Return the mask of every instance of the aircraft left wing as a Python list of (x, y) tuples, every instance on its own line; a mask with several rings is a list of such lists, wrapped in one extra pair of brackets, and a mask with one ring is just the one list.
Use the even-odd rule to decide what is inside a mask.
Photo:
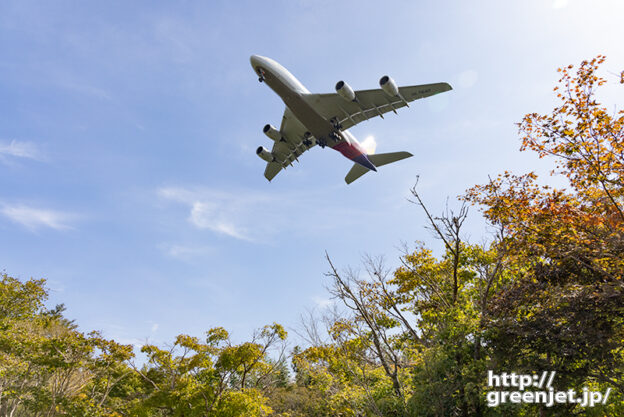
[(296, 117), (292, 113), (288, 107), (286, 107), (282, 120), (280, 131), (282, 135), (282, 140), (275, 141), (271, 151), (275, 158), (275, 161), (267, 163), (264, 175), (270, 181), (283, 169), (290, 165), (295, 161), (298, 161), (298, 157), (316, 144), (313, 137), (308, 138), (312, 142), (308, 145), (304, 144), (304, 136), (306, 129)]
[(399, 95), (391, 97), (382, 89), (360, 90), (355, 92), (355, 101), (347, 101), (337, 93), (319, 94), (307, 94), (302, 97), (316, 109), (327, 120), (336, 119), (343, 129), (347, 129), (365, 120), (378, 116), (383, 118), (383, 114), (407, 106), (409, 102), (451, 90), (453, 88), (447, 83), (436, 83), (422, 85), (398, 87)]

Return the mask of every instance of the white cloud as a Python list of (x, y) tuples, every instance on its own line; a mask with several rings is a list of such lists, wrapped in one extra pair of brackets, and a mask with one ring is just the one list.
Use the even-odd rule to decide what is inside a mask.
[(36, 145), (30, 142), (12, 140), (8, 143), (0, 143), (0, 157), (4, 157), (8, 156), (15, 157), (31, 159), (36, 160), (41, 160), (42, 158), (41, 152), (39, 150)]
[(189, 221), (195, 226), (200, 229), (207, 229), (239, 239), (246, 240), (251, 240), (243, 230), (233, 224), (222, 215), (221, 214), (218, 207), (214, 204), (201, 202), (198, 201), (193, 203), (191, 210)]
[(189, 261), (195, 258), (207, 256), (213, 253), (213, 248), (208, 246), (190, 246), (184, 245), (173, 244), (169, 245), (160, 245), (160, 248), (169, 256), (173, 258), (185, 261)]
[(255, 237), (248, 232), (249, 208), (255, 204), (267, 199), (261, 196), (245, 193), (237, 194), (205, 189), (191, 189), (175, 187), (161, 188), (158, 193), (161, 197), (188, 205), (190, 209), (188, 219), (189, 223), (198, 229), (207, 230), (241, 240), (254, 241)]
[[(186, 206), (188, 210), (187, 221), (195, 229), (209, 231), (216, 234), (255, 243), (268, 243), (279, 233), (306, 233), (321, 234), (328, 230), (332, 230), (338, 225), (344, 226), (360, 216), (364, 217), (373, 215), (370, 211), (358, 210), (351, 207), (346, 208), (335, 204), (331, 195), (319, 195), (310, 191), (302, 192), (290, 192), (286, 195), (275, 193), (264, 193), (249, 189), (241, 189), (225, 191), (202, 187), (163, 187), (157, 191), (160, 197)], [(312, 220), (324, 218), (322, 222)], [(326, 213), (333, 213), (329, 218)]]
[(0, 211), (1, 214), (13, 221), (20, 224), (33, 231), (43, 227), (51, 228), (57, 230), (63, 230), (72, 228), (69, 223), (73, 216), (69, 214), (57, 211), (35, 208), (22, 205), (4, 205)]
[(159, 324), (157, 323), (153, 323), (151, 327), (151, 332), (154, 333), (158, 330), (159, 326)]

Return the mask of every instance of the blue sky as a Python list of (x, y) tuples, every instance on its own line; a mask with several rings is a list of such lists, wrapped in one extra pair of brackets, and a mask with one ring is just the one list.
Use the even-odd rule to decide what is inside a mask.
[[(385, 255), (390, 266), (397, 265), (401, 242), (432, 241), (421, 212), (405, 199), (418, 174), (420, 191), (435, 213), (473, 184), (482, 183), (503, 170), (546, 172), (551, 166), (519, 150), (516, 124), (525, 113), (552, 109), (557, 67), (606, 54), (605, 74), (614, 83), (624, 64), (621, 46), (624, 5), (621, 1), (412, 2), (320, 1), (36, 2), (20, 0), (0, 2), (0, 268), (14, 277), (48, 278), (52, 304), (63, 301), (82, 330), (101, 329), (106, 336), (125, 343), (168, 342), (178, 333), (200, 334), (209, 328), (222, 325), (244, 340), (254, 329), (276, 321), (293, 328), (305, 309), (327, 305), (325, 249), (340, 266), (357, 265), (362, 254)], [(263, 177), (264, 163), (253, 152), (258, 145), (271, 146), (261, 130), (265, 123), (280, 124), (284, 103), (255, 77), (248, 60), (253, 53), (271, 57), (286, 67), (312, 92), (330, 92), (341, 78), (357, 89), (375, 88), (381, 75), (389, 74), (401, 85), (448, 81), (455, 90), (417, 103), (383, 120), (371, 120), (350, 130), (361, 140), (372, 136), (378, 152), (409, 151), (416, 156), (367, 175), (348, 187), (342, 180), (352, 164), (336, 152), (316, 148), (269, 184)], [(484, 224), (474, 209), (466, 233), (477, 243), (485, 236)], [(617, 89), (605, 90), (605, 101), (616, 103)]]

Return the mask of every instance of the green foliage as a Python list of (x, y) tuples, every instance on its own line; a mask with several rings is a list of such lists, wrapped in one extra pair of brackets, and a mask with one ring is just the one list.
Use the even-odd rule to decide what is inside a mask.
[[(624, 178), (624, 111), (610, 115), (594, 98), (595, 89), (607, 82), (595, 74), (604, 57), (582, 62), (575, 75), (572, 66), (562, 69), (561, 86), (555, 89), (562, 102), (550, 115), (528, 114), (520, 124), (524, 148), (556, 160), (558, 172), (570, 180), (570, 190), (555, 190), (538, 184), (534, 173), (519, 176), (506, 172), (489, 183), (469, 189), (463, 199), (479, 206), (496, 231), (490, 244), (478, 246), (463, 241), (461, 229), (468, 209), (432, 216), (414, 188), (412, 194), (444, 247), (439, 256), (423, 245), (405, 253), (395, 271), (386, 268), (382, 259), (364, 258), (363, 273), (352, 269), (340, 272), (329, 259), (329, 291), (338, 306), (319, 319), (312, 317), (306, 324), (309, 345), (292, 349), (291, 357), (294, 374), (291, 378), (286, 353), (287, 331), (276, 323), (259, 328), (248, 341), (235, 344), (224, 327), (208, 329), (204, 339), (182, 334), (168, 347), (147, 344), (141, 348), (147, 362), (136, 365), (132, 346), (120, 344), (95, 331), (84, 335), (64, 314), (64, 305), (46, 309), (47, 292), (44, 279), (21, 281), (3, 274), (0, 281), (0, 416), (135, 416), (140, 417), (193, 416), (465, 416), (624, 415)], [(588, 409), (572, 404), (549, 407), (507, 404), (492, 408), (486, 406), (487, 370), (523, 373), (557, 371), (556, 389), (612, 390), (607, 404)]]
[(206, 334), (205, 344), (195, 337), (180, 334), (171, 348), (163, 349), (153, 345), (144, 345), (141, 350), (147, 355), (148, 361), (141, 369), (135, 369), (144, 381), (144, 396), (137, 410), (156, 409), (172, 416), (254, 416), (270, 414), (271, 410), (266, 403), (266, 397), (263, 393), (268, 385), (277, 385), (277, 381), (284, 383), (283, 366), (280, 367), (281, 361), (275, 362), (268, 356), (268, 351), (287, 338), (287, 334), (280, 324), (262, 327), (251, 342), (245, 342), (238, 345), (232, 344), (228, 333), (222, 328), (212, 328)]
[(0, 372), (0, 415), (54, 415), (61, 414), (93, 416), (114, 416), (119, 403), (114, 391), (125, 377), (130, 374), (130, 368), (123, 362), (133, 357), (132, 348), (102, 338), (99, 334), (93, 333), (87, 336), (77, 331), (72, 323), (63, 317), (63, 307), (59, 306), (49, 311), (43, 306), (47, 296), (44, 280), (29, 280), (25, 283), (3, 274), (0, 284)]
[(45, 415), (98, 416), (258, 416), (271, 414), (266, 395), (268, 386), (288, 386), (289, 380), (283, 357), (275, 361), (268, 353), (286, 340), (287, 334), (282, 326), (274, 323), (259, 330), (252, 341), (234, 345), (223, 328), (215, 328), (208, 331), (205, 343), (194, 337), (183, 335), (177, 337), (172, 348), (163, 349), (153, 345), (144, 345), (141, 350), (149, 359), (140, 369), (131, 364), (134, 357), (132, 346), (119, 344), (94, 331), (87, 335), (77, 331), (72, 323), (63, 317), (63, 306), (48, 311), (44, 305), (47, 295), (44, 280), (29, 280), (25, 283), (3, 274), (0, 286), (0, 415), (25, 416)]

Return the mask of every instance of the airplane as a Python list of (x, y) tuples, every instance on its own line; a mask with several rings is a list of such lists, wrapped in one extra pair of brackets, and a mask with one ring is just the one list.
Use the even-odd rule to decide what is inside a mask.
[(286, 107), (279, 130), (270, 124), (264, 126), (263, 133), (274, 141), (271, 152), (262, 146), (257, 148), (256, 154), (267, 163), (264, 175), (270, 182), (283, 169), (292, 164), (307, 150), (317, 145), (322, 148), (329, 147), (339, 152), (355, 163), (344, 179), (348, 185), (369, 171), (377, 171), (378, 167), (413, 156), (410, 152), (397, 152), (377, 154), (368, 154), (351, 133), (347, 129), (365, 120), (393, 111), (405, 106), (409, 107), (409, 102), (453, 89), (447, 82), (412, 86), (397, 87), (393, 79), (386, 75), (379, 80), (380, 89), (362, 90), (354, 91), (345, 81), (339, 81), (335, 86), (336, 93), (320, 94), (312, 94), (284, 67), (272, 59), (257, 55), (250, 56), (251, 64), (260, 81), (266, 83), (283, 101)]

